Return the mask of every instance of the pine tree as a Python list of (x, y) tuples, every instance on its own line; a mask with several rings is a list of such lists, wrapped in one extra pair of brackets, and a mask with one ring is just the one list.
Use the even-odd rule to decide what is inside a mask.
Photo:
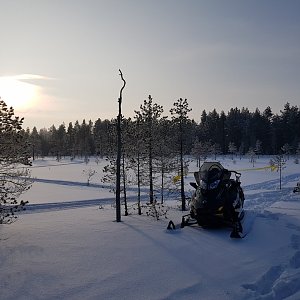
[(75, 157), (75, 134), (72, 122), (70, 122), (67, 129), (66, 136), (66, 147), (67, 155), (69, 155), (71, 158), (72, 161)]
[(209, 155), (213, 152), (213, 145), (209, 142), (204, 142), (197, 140), (196, 140), (192, 149), (191, 154), (195, 157), (197, 161), (197, 165), (199, 168), (200, 170), (201, 164), (201, 160), (205, 161)]
[(107, 149), (107, 153), (105, 159), (107, 162), (103, 169), (104, 174), (101, 180), (102, 180), (103, 183), (109, 184), (110, 190), (111, 192), (116, 193), (116, 174), (117, 166), (116, 168), (117, 152), (117, 144), (116, 146), (117, 139), (116, 124), (116, 120), (114, 120), (114, 124), (112, 120), (108, 133), (109, 132), (110, 139), (107, 145), (106, 144)]
[(14, 110), (12, 107), (8, 108), (5, 102), (0, 97), (0, 224), (13, 222), (16, 218), (15, 213), (19, 210), (23, 208), (26, 203), (22, 200), (18, 202), (18, 199), (25, 191), (29, 189), (31, 185), (30, 174), (29, 170), (25, 166), (31, 165), (30, 158), (31, 153), (28, 138), (22, 128), (23, 118), (16, 117), (14, 114)]
[(108, 151), (109, 153), (109, 148), (106, 146), (110, 144), (111, 137), (110, 135), (110, 131), (111, 123), (115, 122), (106, 119), (102, 121), (102, 120), (98, 118), (95, 122), (94, 124), (93, 131), (93, 135), (95, 150), (96, 155), (102, 158), (107, 155)]
[(256, 140), (255, 146), (254, 150), (256, 154), (258, 157), (259, 159), (259, 154), (263, 153), (262, 152), (262, 141), (260, 140)]
[(158, 121), (163, 111), (163, 107), (153, 102), (151, 95), (149, 95), (148, 100), (144, 100), (144, 103), (140, 106), (140, 110), (135, 112), (140, 121), (140, 125), (143, 132), (143, 137), (142, 137), (145, 147), (145, 151), (147, 155), (148, 168), (149, 188), (149, 200), (150, 204), (154, 204), (154, 172), (153, 163), (155, 156), (155, 149), (157, 141), (154, 137), (156, 136), (156, 132), (158, 124)]
[(234, 142), (230, 142), (228, 146), (228, 151), (231, 155), (232, 156), (232, 160), (233, 160), (233, 156), (237, 153), (237, 148)]
[(280, 155), (277, 155), (269, 161), (271, 166), (276, 168), (276, 169), (279, 173), (280, 189), (281, 191), (282, 183), (282, 171), (285, 167), (286, 160), (282, 154), (278, 154)]
[(135, 181), (133, 178), (132, 182), (137, 185), (138, 210), (138, 214), (141, 215), (142, 211), (141, 210), (141, 188), (147, 181), (147, 176), (146, 155), (147, 157), (146, 150), (146, 146), (143, 140), (143, 129), (142, 122), (143, 122), (141, 114), (136, 111), (135, 120), (132, 125), (131, 130), (131, 146), (132, 148), (130, 160), (130, 167), (134, 172), (136, 176)]
[(254, 149), (251, 147), (250, 147), (247, 154), (249, 156), (250, 164), (251, 162), (253, 167), (254, 167), (256, 160), (256, 153), (255, 149)]
[(281, 148), (282, 151), (285, 156), (286, 154), (288, 161), (289, 159), (289, 157), (293, 149), (293, 147), (287, 143), (285, 143)]
[(157, 174), (159, 174), (160, 180), (157, 180), (157, 185), (160, 191), (161, 199), (161, 204), (165, 203), (164, 202), (164, 198), (165, 190), (170, 189), (171, 185), (173, 182), (173, 174), (176, 167), (176, 152), (172, 149), (174, 149), (174, 144), (171, 127), (171, 122), (165, 117), (160, 119), (158, 126), (157, 138), (159, 142), (156, 148), (156, 158), (154, 161), (154, 168)]
[(180, 164), (180, 172), (181, 180), (180, 178), (181, 186), (181, 195), (182, 207), (182, 211), (186, 210), (185, 196), (184, 185), (184, 142), (185, 126), (187, 123), (188, 117), (188, 113), (193, 109), (190, 109), (188, 103), (187, 99), (183, 100), (181, 97), (180, 99), (176, 101), (173, 105), (174, 107), (170, 109), (170, 113), (171, 113), (174, 124), (178, 129), (179, 146)]
[(36, 127), (33, 127), (32, 131), (29, 138), (32, 150), (32, 160), (34, 161), (37, 156), (40, 155), (41, 155), (41, 143), (39, 135)]
[(300, 154), (300, 141), (297, 146), (296, 153), (296, 154), (299, 158)]

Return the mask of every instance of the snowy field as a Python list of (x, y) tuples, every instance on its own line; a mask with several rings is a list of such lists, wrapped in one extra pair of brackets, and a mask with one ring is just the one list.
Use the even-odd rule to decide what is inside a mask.
[[(268, 169), (256, 170), (269, 165), (269, 157), (257, 159), (254, 169), (246, 158), (241, 160), (221, 159), (221, 164), (230, 169), (243, 170), (241, 179), (245, 194), (245, 203), (246, 215), (244, 227), (248, 234), (243, 240), (233, 240), (229, 238), (230, 229), (203, 229), (196, 226), (171, 231), (165, 230), (170, 218), (176, 223), (180, 222), (182, 213), (177, 207), (177, 201), (169, 201), (168, 219), (156, 220), (145, 215), (139, 216), (135, 213), (123, 218), (121, 223), (115, 222), (115, 211), (112, 205), (114, 196), (100, 181), (102, 174), (102, 164), (97, 165), (93, 160), (87, 165), (81, 161), (64, 160), (59, 163), (52, 159), (36, 160), (32, 168), (32, 176), (36, 179), (31, 189), (22, 198), (30, 202), (27, 211), (19, 215), (19, 220), (11, 225), (0, 225), (0, 299), (102, 299), (152, 299), (194, 299), (247, 299), (300, 300), (300, 193), (293, 193), (293, 188), (300, 179), (300, 165), (295, 164), (291, 157), (282, 173), (282, 189), (279, 191), (279, 174)], [(192, 163), (186, 181), (187, 190), (193, 190), (187, 184), (194, 179), (192, 172), (198, 169)], [(97, 171), (88, 187), (85, 172), (90, 168)], [(129, 193), (130, 204), (134, 201), (136, 192), (133, 188)]]

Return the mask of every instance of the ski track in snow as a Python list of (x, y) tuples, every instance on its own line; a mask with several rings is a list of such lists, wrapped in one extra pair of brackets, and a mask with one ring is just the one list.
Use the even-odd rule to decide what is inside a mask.
[(97, 206), (107, 204), (112, 204), (115, 198), (107, 198), (105, 199), (91, 199), (74, 201), (56, 202), (37, 204), (30, 204), (26, 205), (26, 210), (22, 213), (28, 213), (43, 212), (47, 211), (69, 209), (73, 209), (92, 206)]
[[(72, 186), (78, 186), (92, 188), (96, 188), (107, 189), (107, 190), (111, 189), (111, 186), (109, 185), (101, 184), (89, 183), (89, 185), (88, 186), (86, 182), (81, 182), (62, 180), (52, 179), (34, 178), (33, 181), (36, 182), (51, 184), (55, 185)], [(127, 191), (134, 191), (137, 189), (134, 187), (127, 187)], [(144, 188), (140, 191), (144, 192), (147, 190)]]
[[(244, 186), (243, 187), (245, 195), (245, 209), (247, 210), (254, 211), (258, 213), (263, 211), (264, 209), (281, 200), (284, 201), (296, 201), (295, 195), (292, 193), (291, 188), (283, 187), (280, 191), (278, 188), (278, 179), (277, 179)], [(113, 196), (108, 198), (94, 199), (85, 199), (77, 201), (57, 202), (53, 203), (35, 204), (30, 204), (26, 205), (27, 210), (31, 211), (44, 210), (55, 210), (71, 208), (77, 208), (89, 206), (107, 204), (112, 204), (116, 197)], [(104, 189), (108, 190), (112, 187), (108, 186), (110, 185), (91, 183), (88, 186), (86, 182), (47, 179), (41, 178), (34, 178), (34, 182), (38, 182), (43, 183), (57, 185)], [(299, 173), (294, 174), (282, 178), (282, 186), (292, 181), (296, 181), (300, 179)], [(133, 192), (137, 191), (137, 187), (127, 187), (127, 192)], [(128, 196), (128, 201), (133, 203), (136, 199), (136, 196)], [(145, 188), (141, 188), (141, 193), (147, 193), (149, 189)], [(274, 190), (277, 190), (278, 197), (274, 198)], [(144, 200), (148, 197), (142, 194), (142, 199)], [(163, 196), (168, 197), (168, 192)], [(255, 190), (255, 193), (251, 192)]]
[[(26, 204), (26, 210), (21, 213), (30, 213), (50, 210), (71, 209), (82, 208), (80, 207), (96, 206), (108, 204), (113, 204), (115, 200), (115, 196), (103, 198), (93, 199), (87, 199), (71, 201), (63, 201), (47, 203), (35, 204)], [(34, 178), (33, 181), (36, 182), (50, 184), (55, 185), (59, 185), (72, 187), (72, 186), (88, 188), (93, 188), (110, 190), (111, 186), (108, 185), (91, 183), (89, 185), (85, 182), (50, 179), (38, 178)], [(145, 201), (149, 198), (147, 194), (148, 190), (147, 188), (141, 188), (141, 201)], [(127, 195), (127, 202), (137, 202), (137, 196), (136, 196)], [(127, 192), (136, 192), (138, 188), (134, 187), (127, 187)], [(170, 195), (167, 191), (164, 196), (166, 197)]]

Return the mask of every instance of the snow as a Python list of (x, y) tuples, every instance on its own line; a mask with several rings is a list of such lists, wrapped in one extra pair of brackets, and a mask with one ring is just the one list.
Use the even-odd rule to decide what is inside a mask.
[[(74, 161), (66, 160), (58, 162), (52, 159), (35, 160), (32, 169), (32, 175), (36, 180), (31, 189), (22, 198), (30, 202), (27, 211), (19, 215), (19, 219), (13, 225), (0, 225), (0, 279), (1, 299), (186, 299), (271, 299), (275, 300), (284, 299), (293, 300), (300, 299), (300, 193), (293, 193), (293, 188), (300, 179), (300, 168), (290, 158), (282, 172), (282, 189), (279, 191), (279, 173), (270, 171), (270, 169), (255, 170), (269, 165), (269, 157), (260, 157), (253, 167), (246, 158), (233, 160), (229, 158), (221, 159), (221, 163), (230, 169), (243, 170), (241, 179), (245, 194), (245, 203), (246, 215), (244, 226), (248, 234), (243, 240), (233, 240), (229, 238), (230, 230), (226, 228), (216, 229), (202, 229), (196, 225), (170, 231), (166, 229), (169, 220), (180, 223), (182, 212), (177, 208), (178, 202), (169, 199), (168, 218), (157, 221), (145, 215), (139, 216), (134, 212), (128, 216), (122, 216), (122, 223), (115, 222), (115, 211), (112, 205), (115, 196), (109, 192), (109, 187), (100, 182), (104, 161), (97, 165), (92, 159), (87, 165), (81, 160)], [(83, 171), (92, 168), (97, 172), (92, 178), (89, 187)], [(188, 190), (188, 182), (193, 180), (192, 172), (198, 170), (192, 162), (186, 181)], [(135, 192), (133, 187), (130, 192), (130, 204), (134, 202)]]

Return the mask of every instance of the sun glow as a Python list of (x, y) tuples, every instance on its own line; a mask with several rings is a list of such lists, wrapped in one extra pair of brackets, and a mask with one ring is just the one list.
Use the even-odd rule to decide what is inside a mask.
[(17, 76), (10, 76), (0, 77), (0, 96), (2, 100), (4, 100), (7, 105), (19, 110), (27, 109), (33, 106), (37, 98), (39, 87), (31, 83), (25, 82), (22, 80), (31, 79), (23, 75)]

